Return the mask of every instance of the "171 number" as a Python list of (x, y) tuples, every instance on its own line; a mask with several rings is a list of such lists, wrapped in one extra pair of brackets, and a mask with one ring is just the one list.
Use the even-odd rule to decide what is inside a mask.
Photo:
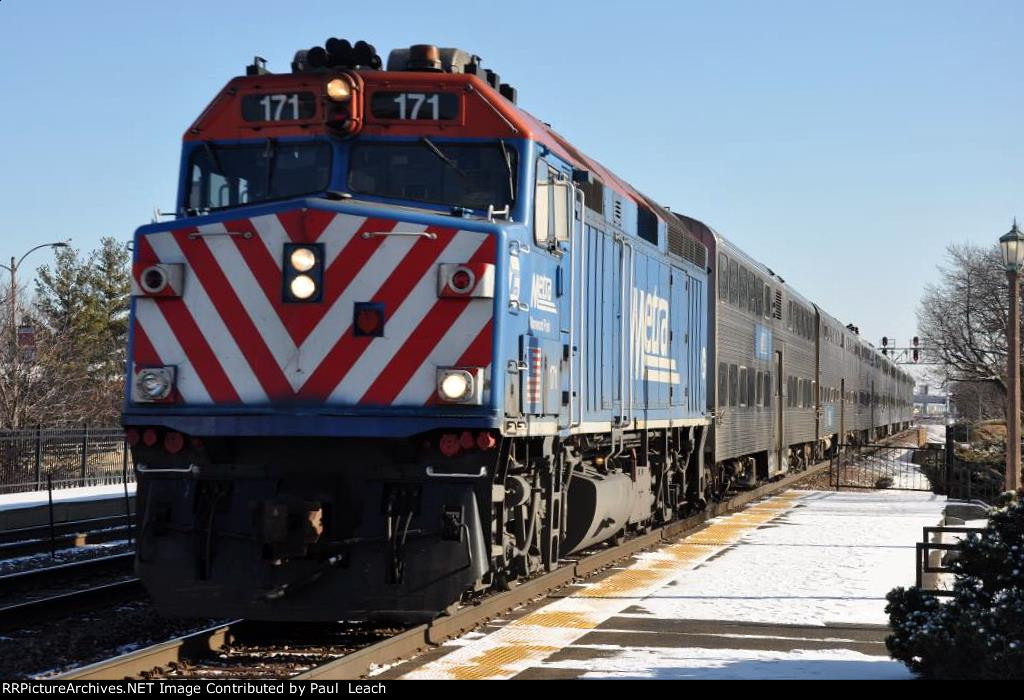
[[(398, 104), (399, 110), (399, 119), (406, 120), (429, 119), (436, 120), (440, 120), (440, 112), (439, 95), (436, 93), (429, 96), (422, 93), (401, 93), (392, 99)], [(431, 107), (431, 116), (427, 117), (421, 117), (420, 113), (424, 104)]]
[[(264, 121), (298, 120), (300, 118), (299, 103), (299, 96), (296, 92), (292, 94), (277, 94), (265, 95), (258, 103), (263, 107)], [(291, 116), (286, 116), (285, 107), (288, 106), (291, 108)]]

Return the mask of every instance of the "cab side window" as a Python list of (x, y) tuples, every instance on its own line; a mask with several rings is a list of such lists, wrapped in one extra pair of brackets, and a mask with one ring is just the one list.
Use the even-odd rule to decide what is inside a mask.
[(538, 161), (537, 170), (534, 205), (535, 211), (534, 223), (535, 227), (535, 242), (539, 245), (547, 245), (550, 239), (550, 233), (551, 219), (550, 215), (551, 203), (551, 193), (550, 168), (542, 161)]
[(571, 204), (572, 190), (568, 179), (542, 160), (538, 160), (535, 188), (534, 211), (535, 241), (538, 246), (552, 247), (561, 241), (568, 241), (571, 228), (572, 208)]

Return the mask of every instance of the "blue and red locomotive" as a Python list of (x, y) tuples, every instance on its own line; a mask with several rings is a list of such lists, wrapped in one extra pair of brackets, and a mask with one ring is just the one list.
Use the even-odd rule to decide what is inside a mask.
[[(385, 69), (372, 45), (335, 40), (296, 55), (290, 74), (270, 74), (260, 60), (226, 86), (184, 135), (176, 219), (137, 230), (125, 423), (139, 478), (137, 571), (164, 613), (278, 620), (327, 620), (375, 616), (430, 617), (471, 594), (556, 566), (560, 556), (696, 511), (734, 483), (764, 478), (828, 452), (847, 434), (841, 426), (790, 449), (781, 433), (772, 446), (715, 459), (715, 420), (729, 418), (716, 402), (715, 313), (716, 234), (692, 219), (673, 215), (630, 187), (516, 105), (516, 92), (466, 51), (419, 45), (391, 52)], [(780, 396), (787, 386), (762, 372), (756, 392)], [(758, 336), (767, 366), (783, 360), (763, 333)], [(909, 410), (874, 426), (886, 432), (909, 420)], [(783, 401), (762, 399), (756, 410), (784, 411)]]

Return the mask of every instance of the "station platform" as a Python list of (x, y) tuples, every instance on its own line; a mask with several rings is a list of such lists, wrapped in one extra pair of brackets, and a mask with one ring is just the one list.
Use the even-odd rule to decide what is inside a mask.
[(742, 511), (711, 520), (703, 530), (657, 550), (641, 553), (622, 566), (527, 608), (412, 660), (381, 672), (379, 678), (442, 679), (642, 678), (665, 679), (912, 678), (905, 666), (889, 659), (883, 640), (888, 635), (885, 596), (893, 587), (914, 585), (915, 547), (924, 527), (941, 522), (946, 498), (928, 493), (890, 490), (863, 492), (790, 491), (752, 504)]
[[(125, 484), (119, 483), (82, 487), (54, 489), (52, 493), (54, 517), (56, 523), (122, 514), (125, 509)], [(49, 493), (45, 490), (0, 494), (0, 530), (40, 526), (49, 522)], [(130, 505), (133, 513), (136, 484), (130, 481), (126, 487)]]

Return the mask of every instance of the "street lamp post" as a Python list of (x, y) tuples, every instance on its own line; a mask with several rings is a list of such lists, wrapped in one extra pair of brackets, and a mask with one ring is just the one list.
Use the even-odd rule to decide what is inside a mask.
[(1024, 234), (1014, 219), (1013, 228), (999, 239), (1004, 265), (1007, 273), (1009, 285), (1009, 309), (1007, 335), (1008, 344), (1007, 363), (1008, 376), (1007, 399), (1007, 432), (1005, 489), (1016, 492), (1020, 488), (1021, 468), (1020, 406), (1021, 402), (1020, 349), (1020, 274), (1024, 264)]
[[(10, 361), (12, 365), (16, 365), (18, 361), (17, 299), (17, 272), (20, 266), (29, 255), (37, 250), (48, 247), (54, 249), (68, 247), (68, 242), (52, 242), (38, 245), (30, 249), (19, 258), (11, 257), (10, 266), (0, 264), (0, 269), (6, 270), (10, 276), (10, 289), (8, 301), (9, 311), (11, 354)], [(17, 400), (17, 382), (14, 383), (15, 400)], [(12, 414), (12, 420), (17, 421), (17, 416)], [(16, 424), (11, 428), (17, 428)]]
[(14, 338), (16, 345), (17, 335), (17, 281), (16, 279), (17, 271), (22, 263), (29, 255), (37, 250), (48, 247), (54, 249), (59, 248), (68, 247), (68, 242), (52, 242), (38, 245), (30, 249), (18, 259), (12, 256), (9, 267), (0, 263), (0, 267), (8, 272), (10, 276), (10, 295), (8, 301), (10, 309), (10, 321), (12, 328), (12, 338)]

